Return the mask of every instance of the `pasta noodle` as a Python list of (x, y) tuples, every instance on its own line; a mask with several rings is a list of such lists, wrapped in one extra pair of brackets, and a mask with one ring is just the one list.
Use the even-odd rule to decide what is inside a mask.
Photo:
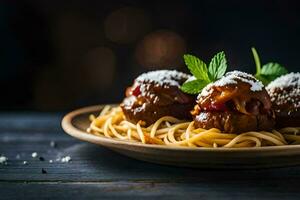
[(105, 106), (98, 117), (91, 115), (90, 118), (91, 122), (90, 126), (87, 130), (90, 134), (101, 135), (110, 138), (117, 138), (121, 140), (125, 140), (139, 142), (146, 144), (155, 144), (171, 146), (203, 147), (214, 148), (235, 148), (250, 147), (273, 146), (279, 146), (291, 144), (300, 144), (300, 132), (300, 127), (289, 127), (278, 130), (272, 130), (271, 132), (263, 131), (255, 132), (257, 131), (252, 131), (239, 134), (223, 133), (218, 129), (214, 128), (208, 130), (200, 128), (194, 129), (194, 122), (188, 122), (180, 120), (170, 116), (165, 116), (156, 121), (155, 123), (148, 127), (143, 127), (143, 122), (141, 121), (136, 124), (134, 124), (126, 120), (124, 115), (120, 107), (115, 107)]

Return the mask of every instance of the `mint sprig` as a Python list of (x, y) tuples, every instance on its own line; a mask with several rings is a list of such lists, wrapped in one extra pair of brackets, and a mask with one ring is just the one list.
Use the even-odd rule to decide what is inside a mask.
[(209, 82), (204, 80), (198, 79), (190, 81), (184, 83), (181, 87), (181, 90), (186, 93), (192, 94), (196, 94), (200, 92), (208, 83), (209, 85)]
[(201, 60), (195, 56), (189, 54), (185, 54), (187, 55), (184, 55), (184, 59), (185, 63), (190, 71), (196, 78), (197, 79), (201, 79), (209, 81), (209, 78), (207, 72), (207, 67), (205, 63)]
[(217, 53), (212, 59), (209, 65), (208, 72), (209, 72), (208, 75), (211, 81), (214, 81), (221, 78), (225, 73), (227, 68), (227, 63), (224, 51)]
[(207, 65), (202, 60), (197, 57), (193, 55), (188, 54), (184, 55), (184, 59), (185, 63), (192, 74), (195, 78), (196, 79), (192, 80), (186, 82), (181, 86), (181, 90), (186, 93), (192, 94), (196, 94), (201, 92), (201, 91), (206, 85), (219, 79), (225, 74), (227, 67), (227, 63), (224, 51), (217, 53), (211, 60), (207, 69)]
[(255, 77), (263, 83), (264, 85), (268, 85), (271, 81), (275, 80), (276, 78), (280, 76), (288, 73), (287, 69), (278, 63), (274, 62), (270, 62), (262, 66), (261, 65), (260, 59), (256, 50), (254, 47), (251, 48), (256, 66), (256, 72)]

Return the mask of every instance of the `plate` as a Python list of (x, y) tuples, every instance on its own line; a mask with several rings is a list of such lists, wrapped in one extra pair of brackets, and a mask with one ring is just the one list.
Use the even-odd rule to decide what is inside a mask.
[(89, 117), (90, 114), (98, 114), (105, 105), (99, 105), (82, 108), (69, 113), (62, 119), (62, 127), (66, 133), (78, 139), (106, 147), (114, 151), (132, 158), (144, 161), (161, 164), (185, 167), (210, 168), (259, 168), (280, 167), (298, 165), (300, 164), (300, 145), (278, 146), (267, 147), (249, 148), (202, 148), (180, 147), (172, 147), (161, 145), (143, 144), (139, 142), (124, 141), (117, 139), (108, 138), (100, 136), (93, 135), (86, 132), (90, 122)]

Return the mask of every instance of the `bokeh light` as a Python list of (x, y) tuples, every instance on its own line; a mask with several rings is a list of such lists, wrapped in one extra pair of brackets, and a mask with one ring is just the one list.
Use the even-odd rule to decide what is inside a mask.
[(160, 30), (151, 33), (145, 36), (143, 40), (138, 44), (135, 52), (135, 56), (138, 64), (149, 69), (162, 68), (177, 68), (183, 65), (183, 61), (182, 57), (186, 50), (186, 44), (183, 38), (178, 34), (174, 32), (166, 30)]
[(105, 33), (107, 38), (114, 42), (119, 43), (128, 43), (133, 42), (136, 40), (150, 29), (151, 25), (149, 17), (146, 14), (143, 10), (137, 8), (131, 7), (124, 7), (113, 12), (105, 19), (104, 23)]
[(207, 63), (216, 52), (225, 51), (228, 62), (228, 70), (237, 69), (254, 74), (255, 68), (250, 49), (254, 45), (260, 54), (262, 62), (271, 61), (280, 63), (292, 71), (299, 71), (296, 59), (299, 54), (300, 17), (299, 13), (300, 5), (297, 1), (279, 1), (272, 3), (268, 1), (242, 1), (175, 1), (171, 2), (165, 1), (90, 1), (76, 0), (71, 3), (66, 1), (16, 1), (2, 4), (0, 24), (1, 29), (2, 53), (0, 81), (2, 88), (2, 94), (0, 102), (0, 109), (8, 110), (31, 109), (49, 111), (65, 110), (92, 104), (107, 103), (118, 103), (124, 98), (124, 89), (131, 84), (135, 77), (146, 71), (160, 69), (177, 69), (181, 71), (188, 72), (183, 62), (183, 53), (195, 54)]

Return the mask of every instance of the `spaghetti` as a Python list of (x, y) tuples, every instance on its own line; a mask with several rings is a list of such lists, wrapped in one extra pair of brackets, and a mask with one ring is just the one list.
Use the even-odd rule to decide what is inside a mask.
[(300, 144), (300, 135), (296, 135), (300, 132), (300, 127), (289, 127), (278, 130), (272, 130), (271, 132), (263, 131), (258, 132), (252, 131), (239, 134), (223, 133), (218, 129), (212, 128), (208, 130), (194, 127), (194, 122), (188, 122), (180, 120), (170, 116), (165, 116), (159, 119), (153, 124), (145, 128), (143, 121), (140, 121), (136, 124), (127, 121), (120, 107), (115, 107), (105, 106), (97, 118), (93, 115), (90, 116), (91, 123), (87, 131), (92, 134), (100, 136), (104, 136), (110, 138), (117, 138), (121, 140), (125, 140), (139, 142), (146, 144), (154, 144), (172, 146), (204, 147), (212, 148), (216, 148), (220, 147), (227, 148), (255, 147), (268, 146), (279, 146), (293, 144)]

